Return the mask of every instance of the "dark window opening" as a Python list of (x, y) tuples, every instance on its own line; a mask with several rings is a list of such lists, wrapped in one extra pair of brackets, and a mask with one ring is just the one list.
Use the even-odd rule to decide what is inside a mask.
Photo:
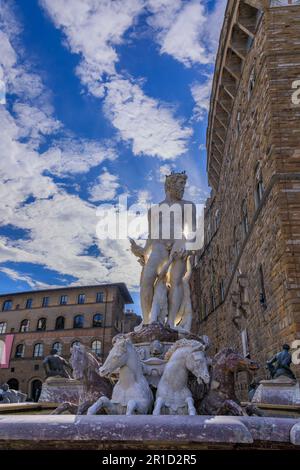
[(25, 348), (24, 344), (19, 344), (18, 346), (17, 344), (15, 355), (16, 358), (20, 358), (24, 357)]
[(29, 320), (25, 319), (21, 322), (20, 328), (20, 332), (28, 332), (29, 330), (29, 324), (30, 324)]
[(259, 277), (260, 291), (259, 298), (261, 306), (265, 309), (267, 308), (267, 304), (265, 288), (265, 283), (263, 269), (262, 265), (260, 265), (259, 268)]
[(33, 353), (33, 357), (43, 357), (44, 349), (44, 347), (42, 343), (37, 343), (34, 347)]
[(99, 303), (103, 303), (104, 301), (104, 293), (102, 292), (98, 292), (96, 296), (96, 302)]
[(10, 389), (17, 390), (19, 390), (19, 383), (17, 379), (13, 378), (7, 381), (7, 385), (8, 384)]
[(37, 323), (37, 331), (45, 331), (46, 329), (46, 318), (40, 318)]
[(79, 294), (78, 297), (78, 304), (84, 304), (85, 302), (85, 294)]
[(83, 328), (84, 324), (84, 319), (83, 315), (77, 315), (74, 317), (73, 328)]
[(60, 299), (60, 304), (62, 305), (66, 305), (68, 302), (68, 296), (66, 295), (62, 295)]
[(26, 309), (31, 309), (32, 307), (33, 300), (31, 299), (27, 299), (26, 304)]
[(12, 300), (8, 300), (4, 301), (2, 308), (2, 312), (3, 311), (11, 310), (12, 308)]
[(53, 342), (52, 349), (56, 349), (57, 350), (57, 354), (60, 355), (62, 354), (62, 343), (58, 342), (55, 342), (54, 344)]
[(94, 340), (92, 343), (92, 348), (91, 348), (93, 353), (98, 356), (101, 356), (101, 341), (99, 340)]
[(65, 321), (64, 317), (62, 316), (58, 316), (60, 317), (57, 317), (55, 325), (55, 329), (58, 330), (62, 330), (64, 329)]
[(103, 314), (97, 313), (99, 314), (95, 314), (93, 318), (93, 327), (102, 327), (103, 325)]
[(248, 234), (249, 230), (249, 225), (248, 216), (247, 205), (246, 200), (244, 200), (242, 206), (242, 221), (244, 236), (245, 236)]

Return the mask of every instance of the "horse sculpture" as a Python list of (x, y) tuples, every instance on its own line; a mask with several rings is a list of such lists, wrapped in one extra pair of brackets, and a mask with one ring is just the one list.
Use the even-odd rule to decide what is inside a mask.
[(210, 380), (208, 365), (208, 359), (205, 353), (206, 345), (201, 342), (194, 340), (181, 339), (174, 344), (164, 356), (168, 361), (158, 385), (157, 389), (155, 407), (153, 413), (154, 415), (166, 414), (183, 414), (196, 415), (196, 411), (192, 394), (188, 386), (188, 375), (190, 371), (197, 379), (198, 383), (208, 384)]
[(137, 414), (146, 414), (150, 412), (153, 404), (153, 396), (151, 390), (147, 381), (143, 374), (142, 364), (137, 352), (130, 339), (120, 336), (116, 336), (113, 346), (104, 364), (98, 371), (103, 378), (109, 376), (119, 368), (119, 379), (114, 387), (111, 400), (106, 397), (102, 397), (93, 404), (88, 410), (89, 415), (95, 414), (102, 409), (108, 414), (124, 414), (128, 415)]
[(72, 414), (79, 414), (77, 415), (85, 414), (88, 408), (101, 396), (111, 396), (112, 390), (112, 386), (109, 380), (100, 376), (98, 371), (101, 364), (91, 352), (83, 345), (79, 343), (74, 345), (72, 348), (72, 352), (70, 361), (73, 369), (73, 377), (83, 383), (83, 391), (79, 398), (79, 404), (68, 402), (64, 402), (50, 414), (60, 414), (66, 411), (70, 412)]
[[(199, 414), (206, 415), (234, 415), (239, 416), (245, 414), (236, 396), (234, 384), (235, 380), (235, 373), (243, 371), (256, 371), (259, 367), (257, 363), (243, 356), (235, 351), (231, 348), (225, 348), (215, 355), (212, 361), (211, 381), (208, 393), (204, 397), (201, 401), (199, 408)], [(247, 414), (260, 414), (258, 410), (251, 409), (247, 410)]]

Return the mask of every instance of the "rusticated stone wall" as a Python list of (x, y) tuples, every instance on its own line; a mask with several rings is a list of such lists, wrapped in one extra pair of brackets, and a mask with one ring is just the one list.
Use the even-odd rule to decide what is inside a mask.
[[(256, 378), (266, 378), (265, 362), (286, 342), (290, 343), (300, 338), (300, 106), (292, 105), (292, 83), (300, 78), (300, 5), (274, 8), (264, 11), (254, 36), (252, 46), (243, 60), (240, 78), (237, 84), (230, 114), (229, 126), (224, 139), (224, 152), (219, 181), (206, 205), (205, 216), (205, 245), (199, 259), (199, 268), (195, 270), (192, 285), (194, 313), (194, 332), (208, 335), (213, 343), (212, 353), (225, 346), (231, 345), (260, 362), (262, 366)], [(241, 381), (242, 395), (245, 399), (247, 384)], [(294, 372), (300, 378), (300, 366), (293, 366)], [(218, 97), (214, 95), (210, 107)], [(224, 26), (229, 28), (230, 20)]]

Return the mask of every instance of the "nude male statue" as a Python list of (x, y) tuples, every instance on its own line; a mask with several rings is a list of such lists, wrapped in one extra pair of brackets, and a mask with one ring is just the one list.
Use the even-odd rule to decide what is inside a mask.
[(186, 233), (194, 233), (196, 229), (196, 208), (194, 203), (183, 199), (187, 177), (185, 173), (173, 173), (165, 178), (165, 199), (156, 206), (151, 207), (148, 212), (148, 223), (149, 233), (145, 247), (140, 247), (131, 239), (132, 252), (138, 257), (143, 267), (141, 276), (140, 289), (141, 303), (143, 315), (143, 324), (150, 324), (150, 313), (154, 310), (153, 301), (156, 284), (161, 281), (161, 273), (165, 266), (170, 265), (166, 281), (168, 285), (168, 323), (171, 327), (175, 327), (176, 317), (182, 303), (184, 291), (183, 279), (186, 272), (188, 252), (186, 248)]

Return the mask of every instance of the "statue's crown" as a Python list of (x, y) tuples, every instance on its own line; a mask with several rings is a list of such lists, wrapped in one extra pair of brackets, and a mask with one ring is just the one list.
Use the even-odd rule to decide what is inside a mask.
[(166, 179), (169, 178), (179, 176), (183, 176), (187, 177), (186, 172), (187, 171), (178, 172), (172, 171), (171, 174), (167, 175), (166, 174)]

